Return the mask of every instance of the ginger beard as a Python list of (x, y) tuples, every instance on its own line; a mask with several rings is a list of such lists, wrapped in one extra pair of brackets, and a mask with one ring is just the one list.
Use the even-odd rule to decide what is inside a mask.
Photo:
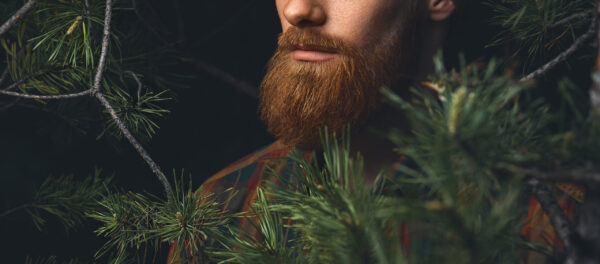
[[(277, 50), (268, 65), (268, 71), (261, 84), (260, 97), (260, 115), (271, 133), (286, 144), (294, 146), (313, 147), (319, 143), (319, 129), (326, 126), (330, 132), (338, 132), (347, 124), (354, 126), (364, 123), (369, 113), (376, 108), (380, 87), (392, 85), (393, 72), (397, 74), (401, 42), (397, 34), (387, 39), (369, 51), (356, 49), (343, 41), (308, 30), (290, 28), (279, 37)], [(323, 47), (337, 52), (337, 56), (333, 59), (321, 62), (313, 62), (297, 61), (291, 58), (292, 49), (300, 45)]]

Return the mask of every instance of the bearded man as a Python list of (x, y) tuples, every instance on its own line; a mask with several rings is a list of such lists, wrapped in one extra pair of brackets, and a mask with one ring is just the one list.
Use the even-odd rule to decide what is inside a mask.
[[(442, 47), (448, 25), (448, 19), (455, 10), (454, 0), (275, 0), (283, 31), (278, 40), (278, 47), (268, 66), (268, 71), (261, 85), (260, 96), (260, 115), (270, 131), (278, 140), (274, 143), (237, 161), (204, 182), (200, 195), (211, 193), (222, 193), (228, 189), (233, 189), (226, 198), (223, 212), (232, 213), (247, 211), (256, 197), (256, 189), (266, 181), (276, 181), (273, 171), (285, 176), (289, 164), (285, 158), (293, 148), (299, 148), (308, 152), (319, 146), (319, 128), (327, 126), (330, 131), (338, 132), (347, 124), (351, 125), (352, 150), (363, 154), (365, 165), (365, 182), (370, 185), (379, 171), (393, 168), (395, 163), (402, 162), (401, 157), (392, 151), (391, 142), (368, 132), (366, 128), (385, 129), (390, 126), (403, 128), (404, 123), (398, 113), (387, 109), (378, 103), (380, 87), (387, 87), (404, 96), (409, 85), (422, 79), (433, 70), (433, 54)], [(550, 241), (555, 237), (547, 217), (535, 216), (535, 212), (541, 211), (538, 204), (532, 204), (526, 226), (523, 230), (525, 236)], [(247, 230), (253, 230), (247, 219), (241, 219), (240, 227)], [(539, 263), (535, 257), (531, 263)]]
[(275, 0), (283, 31), (278, 40), (278, 48), (268, 64), (268, 70), (260, 88), (260, 115), (270, 131), (278, 140), (274, 143), (237, 161), (204, 182), (202, 193), (214, 192), (219, 193), (231, 187), (238, 192), (227, 199), (227, 213), (238, 212), (248, 209), (255, 197), (256, 188), (266, 180), (275, 180), (266, 167), (274, 168), (285, 175), (286, 162), (283, 158), (295, 147), (309, 151), (319, 146), (319, 129), (326, 126), (330, 131), (339, 132), (344, 125), (350, 124), (352, 128), (352, 145), (354, 151), (359, 151), (364, 156), (367, 182), (371, 181), (382, 168), (391, 167), (400, 157), (392, 151), (390, 142), (366, 131), (367, 127), (402, 126), (397, 114), (378, 105), (380, 87), (390, 87), (398, 93), (403, 95), (409, 84), (427, 74), (433, 67), (432, 55), (441, 47), (448, 21), (455, 8), (454, 0)]

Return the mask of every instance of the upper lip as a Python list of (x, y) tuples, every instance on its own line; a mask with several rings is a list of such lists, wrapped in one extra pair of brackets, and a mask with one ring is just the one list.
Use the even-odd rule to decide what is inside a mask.
[(310, 45), (294, 45), (292, 48), (293, 51), (297, 50), (310, 51), (322, 52), (329, 53), (336, 53), (338, 52), (334, 49), (329, 48), (320, 46)]

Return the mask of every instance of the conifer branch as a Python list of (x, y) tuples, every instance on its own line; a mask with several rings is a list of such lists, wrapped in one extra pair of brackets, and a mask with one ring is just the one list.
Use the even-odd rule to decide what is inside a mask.
[(143, 86), (142, 82), (141, 82), (136, 73), (135, 73), (131, 71), (127, 70), (128, 71), (124, 71), (124, 73), (130, 74), (134, 79), (136, 82), (138, 86), (137, 93), (137, 105), (140, 106), (141, 102), (141, 93)]
[(560, 20), (556, 22), (549, 26), (549, 28), (553, 28), (558, 26), (563, 25), (575, 20), (580, 19), (586, 18), (586, 17), (594, 15), (594, 11), (592, 10), (588, 10), (590, 11), (586, 11), (574, 14)]
[(38, 1), (39, 0), (28, 0), (20, 9), (1, 26), (0, 27), (0, 37), (6, 33), (8, 31), (18, 22), (24, 17), (24, 15), (30, 11)]
[[(27, 80), (38, 76), (48, 71), (44, 69), (45, 70), (39, 70), (33, 73), (26, 76), (14, 83), (3, 89), (2, 90), (6, 91), (11, 90), (16, 87), (22, 84)], [(0, 84), (2, 83), (3, 79), (3, 77), (0, 77)]]
[[(592, 107), (599, 116), (600, 114), (600, 29), (597, 33), (598, 49), (597, 55), (596, 68), (592, 74), (592, 86), (589, 92), (591, 104)], [(600, 27), (600, 3), (598, 3), (596, 14), (596, 22), (598, 23), (597, 27)]]
[(568, 255), (571, 255), (573, 251), (572, 247), (573, 245), (572, 238), (575, 234), (573, 227), (569, 222), (562, 209), (555, 199), (551, 192), (540, 181), (533, 179), (528, 182), (532, 186), (534, 195), (548, 216), (553, 226), (555, 231), (564, 244)]
[(38, 95), (26, 94), (10, 91), (4, 90), (0, 90), (0, 94), (2, 94), (17, 97), (28, 99), (49, 100), (69, 99), (74, 98), (85, 96), (93, 93), (93, 89), (89, 89), (84, 91), (76, 93), (69, 94), (53, 95)]
[(106, 64), (106, 57), (108, 53), (108, 49), (110, 38), (110, 26), (112, 15), (112, 0), (107, 0), (106, 3), (105, 19), (104, 24), (104, 33), (103, 37), (101, 55), (97, 71), (92, 89), (92, 92), (95, 96), (106, 109), (119, 129), (138, 153), (150, 167), (153, 172), (158, 178), (165, 190), (168, 202), (172, 201), (172, 193), (171, 188), (166, 177), (157, 164), (153, 160), (148, 153), (135, 138), (116, 113), (116, 112), (110, 103), (103, 94), (100, 89), (100, 84), (101, 86), (103, 72)]
[(129, 130), (117, 115), (114, 109), (107, 100), (102, 93), (98, 92), (95, 96), (107, 110), (115, 123), (119, 129), (130, 143), (134, 147), (138, 153), (150, 167), (154, 174), (156, 175), (163, 186), (168, 200), (170, 203), (172, 200), (172, 193), (171, 188), (165, 175), (161, 170), (159, 166), (155, 163), (148, 153), (134, 137)]
[(0, 218), (2, 218), (7, 216), (18, 211), (32, 206), (31, 204), (22, 204), (22, 205), (15, 207), (5, 211), (1, 214), (0, 213)]
[(8, 75), (8, 66), (3, 72), (1, 76), (0, 74), (0, 85), (2, 85), (2, 84), (5, 80)]
[(192, 59), (191, 62), (197, 68), (217, 79), (232, 86), (236, 88), (242, 92), (254, 98), (258, 98), (257, 88), (253, 86), (244, 81), (238, 79), (232, 75), (210, 64), (200, 60)]
[(530, 73), (521, 79), (519, 80), (522, 82), (529, 81), (540, 77), (567, 59), (576, 51), (584, 45), (594, 34), (596, 30), (597, 26), (597, 19), (595, 18), (590, 25), (588, 31), (575, 40), (573, 44), (567, 49), (552, 60), (542, 66), (536, 70)]
[(600, 183), (600, 172), (574, 170), (555, 172), (547, 172), (541, 171), (537, 169), (516, 169), (520, 172), (535, 179), (545, 181), (571, 182), (586, 183)]

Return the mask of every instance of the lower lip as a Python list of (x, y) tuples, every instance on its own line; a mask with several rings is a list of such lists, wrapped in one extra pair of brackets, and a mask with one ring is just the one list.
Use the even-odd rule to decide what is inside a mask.
[(292, 52), (292, 58), (295, 60), (299, 61), (318, 62), (322, 62), (330, 60), (335, 58), (338, 55), (335, 53), (324, 52), (318, 51), (296, 50)]

